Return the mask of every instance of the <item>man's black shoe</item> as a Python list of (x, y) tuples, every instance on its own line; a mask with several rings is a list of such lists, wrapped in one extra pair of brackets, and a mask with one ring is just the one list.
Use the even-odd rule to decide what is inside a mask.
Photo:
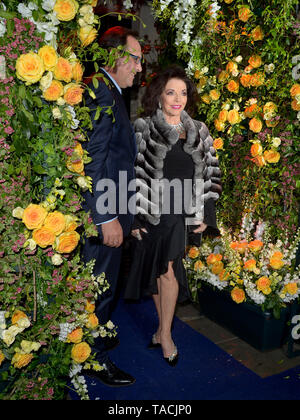
[(115, 337), (103, 337), (102, 339), (104, 343), (105, 347), (105, 350), (108, 351), (112, 350), (117, 347), (120, 343), (120, 342), (117, 336)]
[(100, 364), (105, 368), (100, 371), (88, 370), (84, 370), (83, 373), (90, 377), (98, 379), (108, 386), (127, 386), (132, 384), (136, 381), (132, 376), (121, 370), (112, 362), (109, 360), (104, 363)]

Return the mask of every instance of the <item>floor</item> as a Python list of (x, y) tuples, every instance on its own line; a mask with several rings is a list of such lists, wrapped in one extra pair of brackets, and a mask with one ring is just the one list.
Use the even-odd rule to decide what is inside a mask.
[(212, 321), (202, 314), (199, 305), (192, 303), (177, 305), (176, 312), (176, 316), (191, 327), (205, 336), (241, 363), (261, 377), (263, 378), (280, 373), (289, 369), (300, 365), (300, 345), (297, 343), (293, 343), (293, 352), (299, 353), (296, 357), (287, 357), (292, 354), (288, 350), (287, 344), (278, 349), (265, 352), (259, 351), (248, 344), (236, 336), (226, 329)]

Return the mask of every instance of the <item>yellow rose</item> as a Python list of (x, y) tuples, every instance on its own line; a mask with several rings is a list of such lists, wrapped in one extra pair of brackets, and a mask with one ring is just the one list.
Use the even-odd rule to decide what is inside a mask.
[(255, 252), (256, 252), (262, 249), (263, 245), (263, 242), (259, 240), (255, 240), (251, 241), (248, 245), (248, 248)]
[(210, 104), (211, 100), (210, 96), (207, 94), (205, 94), (201, 96), (202, 101), (207, 104)]
[(58, 253), (69, 253), (73, 251), (77, 246), (80, 238), (80, 236), (76, 231), (72, 231), (70, 232), (66, 232), (57, 237), (55, 247)]
[(99, 321), (97, 317), (94, 313), (90, 313), (88, 316), (88, 321), (87, 319), (86, 327), (90, 329), (94, 329), (99, 325)]
[(226, 122), (227, 120), (228, 115), (228, 111), (225, 109), (223, 109), (219, 112), (218, 119), (221, 122)]
[(33, 235), (32, 237), (33, 239), (36, 243), (38, 245), (42, 248), (46, 248), (46, 247), (54, 244), (55, 240), (55, 233), (50, 229), (44, 226), (42, 226), (42, 227), (33, 231)]
[(244, 267), (243, 267), (245, 270), (252, 271), (256, 268), (256, 260), (254, 259), (250, 259), (248, 260), (244, 263)]
[(291, 103), (291, 105), (292, 109), (296, 111), (300, 111), (300, 104), (295, 98)]
[(260, 56), (258, 55), (254, 55), (250, 57), (248, 61), (250, 65), (254, 68), (257, 68), (261, 66), (262, 64), (262, 60)]
[(90, 346), (86, 343), (85, 342), (81, 342), (81, 343), (76, 344), (72, 347), (71, 354), (72, 359), (77, 363), (82, 363), (86, 361), (90, 355), (91, 354), (91, 350)]
[(64, 87), (64, 99), (66, 102), (68, 104), (72, 106), (73, 106), (80, 103), (82, 101), (82, 97), (83, 89), (80, 85), (73, 83), (71, 83)]
[(224, 122), (223, 122), (218, 119), (217, 118), (214, 122), (215, 127), (217, 131), (224, 131), (225, 127), (225, 126)]
[(0, 367), (1, 365), (5, 359), (5, 357), (2, 351), (0, 349)]
[(201, 270), (204, 266), (204, 263), (203, 265), (202, 261), (199, 260), (195, 262), (194, 266), (194, 270), (197, 271)]
[(25, 318), (27, 319), (28, 318), (26, 314), (20, 310), (15, 310), (12, 316), (12, 320), (11, 321), (13, 325), (18, 323), (19, 320)]
[(256, 281), (257, 289), (265, 294), (269, 294), (269, 290), (270, 288), (271, 282), (269, 278), (265, 276), (264, 276), (262, 277), (261, 277)]
[(261, 120), (256, 118), (252, 118), (249, 123), (249, 129), (254, 132), (257, 133), (259, 133), (262, 129), (263, 125)]
[(75, 231), (78, 226), (77, 219), (76, 217), (70, 215), (66, 215), (65, 218), (65, 232), (68, 232)]
[(98, 34), (96, 29), (92, 26), (91, 25), (87, 25), (82, 27), (81, 27), (78, 34), (80, 40), (82, 44), (82, 46), (86, 46), (92, 43), (96, 38)]
[(245, 108), (244, 113), (247, 118), (251, 118), (253, 117), (260, 112), (261, 108), (255, 103)]
[(276, 114), (277, 110), (277, 105), (275, 103), (271, 102), (268, 102), (264, 105), (263, 110), (264, 114), (271, 114), (269, 115), (274, 116)]
[(45, 45), (39, 49), (38, 54), (42, 59), (44, 64), (45, 69), (51, 71), (55, 68), (56, 64), (57, 64), (58, 58), (56, 51), (53, 47), (49, 45)]
[(54, 80), (50, 83), (52, 84), (43, 92), (43, 97), (48, 101), (55, 101), (59, 99), (62, 95), (64, 90), (63, 89), (63, 85), (58, 80)]
[(231, 296), (234, 301), (239, 304), (240, 303), (242, 303), (245, 299), (245, 294), (243, 290), (238, 287), (235, 287), (231, 292)]
[(258, 87), (263, 85), (264, 83), (264, 74), (262, 73), (255, 73), (251, 75), (250, 81), (250, 85), (254, 87)]
[(15, 368), (20, 369), (26, 366), (30, 363), (33, 358), (33, 355), (31, 354), (27, 354), (15, 353), (12, 359), (12, 362), (11, 362)]
[(290, 94), (292, 97), (296, 97), (295, 96), (300, 94), (300, 84), (297, 83), (293, 85), (290, 90)]
[(211, 267), (211, 269), (212, 273), (218, 275), (222, 273), (224, 269), (224, 265), (222, 261), (218, 261), (214, 263)]
[(293, 282), (294, 283), (289, 283), (285, 285), (285, 291), (291, 295), (295, 295), (298, 291), (298, 287), (297, 283)]
[(81, 64), (79, 63), (81, 62), (76, 62), (76, 63), (72, 65), (72, 71), (73, 81), (74, 79), (77, 83), (78, 82), (82, 81), (83, 75), (83, 69)]
[(49, 229), (51, 230), (57, 235), (61, 234), (65, 228), (66, 224), (65, 216), (60, 212), (56, 211), (55, 212), (49, 213), (46, 218), (44, 222), (44, 226)]
[(244, 21), (242, 22), (247, 22), (252, 15), (252, 13), (249, 7), (247, 6), (243, 6), (239, 9), (238, 16), (239, 20)]
[(26, 53), (28, 54), (23, 54), (17, 59), (16, 66), (16, 74), (19, 79), (26, 82), (26, 85), (29, 85), (38, 82), (41, 78), (45, 70), (44, 66), (43, 61), (39, 55), (33, 52)]
[(218, 150), (223, 149), (223, 145), (224, 145), (222, 138), (218, 137), (220, 138), (216, 138), (213, 143), (213, 145), (214, 149)]
[(269, 163), (277, 163), (280, 159), (280, 154), (276, 151), (272, 150), (268, 150), (264, 152), (264, 159)]
[(242, 74), (242, 76), (240, 78), (240, 83), (243, 85), (241, 86), (247, 87), (251, 86), (251, 82), (252, 76), (249, 74)]
[(66, 59), (62, 57), (61, 56), (58, 60), (56, 65), (54, 69), (54, 76), (57, 80), (64, 81), (68, 84), (72, 79), (73, 74), (72, 67), (71, 63)]
[(226, 71), (230, 73), (237, 72), (238, 70), (238, 66), (236, 62), (230, 61), (226, 66)]
[(22, 220), (26, 227), (31, 230), (34, 229), (41, 227), (48, 213), (47, 212), (44, 208), (39, 205), (33, 204), (31, 204), (24, 210)]
[(255, 157), (262, 154), (263, 150), (263, 149), (260, 143), (254, 143), (251, 147), (250, 151), (252, 156)]
[(71, 155), (67, 160), (66, 165), (69, 170), (69, 171), (74, 172), (79, 174), (83, 174), (84, 168), (84, 163), (82, 159), (80, 158), (73, 158)]
[(281, 252), (274, 252), (270, 259), (270, 266), (274, 269), (280, 269), (286, 264), (284, 263), (286, 262), (282, 261), (283, 255)]
[(212, 265), (216, 263), (217, 262), (221, 261), (223, 257), (222, 256), (221, 254), (213, 254), (213, 253), (209, 255), (206, 259), (206, 261), (208, 265)]
[(72, 332), (67, 335), (67, 340), (72, 343), (77, 344), (81, 342), (83, 335), (83, 333), (82, 328), (79, 327), (75, 329)]
[(93, 313), (95, 310), (95, 304), (89, 301), (87, 301), (86, 304), (85, 310), (90, 313)]
[(264, 36), (264, 34), (260, 26), (259, 25), (257, 26), (252, 30), (251, 35), (254, 41), (258, 41), (263, 40)]
[(57, 18), (61, 21), (69, 21), (73, 19), (75, 17), (79, 7), (77, 1), (73, 0), (56, 0), (56, 2), (54, 6), (54, 12), (56, 12), (57, 16)]
[(210, 98), (215, 101), (219, 99), (220, 95), (220, 92), (218, 90), (214, 89), (210, 91), (209, 94)]
[(227, 118), (228, 122), (232, 125), (234, 125), (240, 122), (241, 120), (239, 113), (237, 110), (233, 109), (228, 112), (228, 116)]
[(225, 82), (230, 76), (227, 71), (222, 70), (219, 74), (218, 77), (218, 81), (221, 83)]
[(188, 253), (188, 256), (193, 259), (198, 257), (199, 255), (199, 249), (197, 247), (194, 247), (190, 248), (190, 249)]
[(250, 160), (256, 164), (256, 166), (261, 167), (265, 166), (266, 164), (266, 162), (263, 156), (259, 155), (258, 155), (253, 158)]

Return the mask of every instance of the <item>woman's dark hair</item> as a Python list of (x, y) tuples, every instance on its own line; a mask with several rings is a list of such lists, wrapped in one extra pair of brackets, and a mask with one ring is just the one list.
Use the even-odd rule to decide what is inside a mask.
[(147, 87), (144, 95), (142, 99), (143, 116), (152, 116), (157, 110), (160, 97), (165, 87), (169, 80), (174, 78), (182, 80), (186, 84), (187, 88), (187, 101), (186, 110), (189, 114), (193, 115), (198, 98), (197, 90), (194, 84), (187, 76), (183, 68), (179, 66), (175, 65), (167, 68), (155, 76)]

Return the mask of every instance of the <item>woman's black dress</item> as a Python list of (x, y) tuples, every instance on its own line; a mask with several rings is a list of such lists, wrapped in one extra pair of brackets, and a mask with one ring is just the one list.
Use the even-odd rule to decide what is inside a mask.
[[(168, 271), (168, 263), (173, 260), (173, 270), (176, 278), (179, 284), (179, 301), (183, 301), (189, 298), (189, 293), (186, 274), (182, 260), (184, 256), (185, 248), (185, 218), (184, 214), (175, 214), (171, 204), (170, 214), (162, 214), (158, 225), (152, 225), (147, 222), (143, 222), (143, 225), (146, 229), (148, 233), (141, 232), (143, 240), (132, 239), (131, 244), (131, 267), (125, 288), (124, 299), (136, 299), (158, 293), (157, 282), (157, 278)], [(192, 157), (183, 151), (183, 145), (185, 139), (179, 139), (167, 154), (164, 160), (164, 168), (163, 170), (164, 178), (170, 181), (174, 179), (193, 179), (194, 165)]]

